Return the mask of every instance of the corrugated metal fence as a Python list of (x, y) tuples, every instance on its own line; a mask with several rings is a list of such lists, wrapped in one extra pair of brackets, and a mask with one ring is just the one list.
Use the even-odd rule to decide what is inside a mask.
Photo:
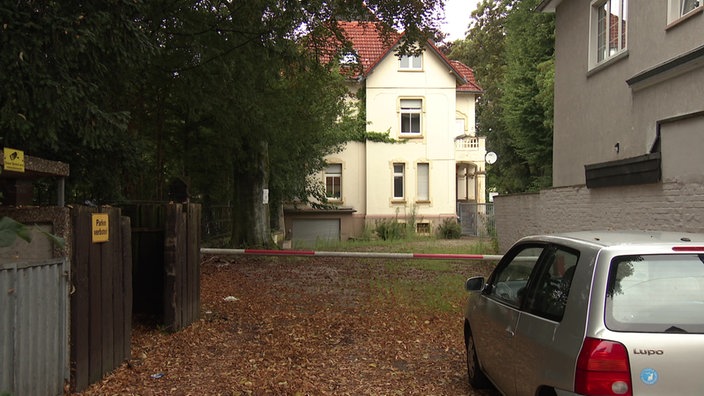
[(68, 339), (68, 284), (69, 264), (64, 258), (32, 262), (0, 264), (0, 394), (23, 395), (63, 395), (65, 382), (69, 378)]

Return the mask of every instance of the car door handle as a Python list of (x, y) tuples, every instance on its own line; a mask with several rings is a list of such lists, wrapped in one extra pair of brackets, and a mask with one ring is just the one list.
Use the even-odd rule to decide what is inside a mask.
[(511, 337), (515, 336), (515, 331), (514, 331), (509, 327), (508, 327), (505, 330), (507, 334)]

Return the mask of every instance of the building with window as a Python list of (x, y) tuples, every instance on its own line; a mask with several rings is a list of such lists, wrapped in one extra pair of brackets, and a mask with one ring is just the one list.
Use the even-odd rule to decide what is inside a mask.
[(500, 246), (505, 247), (521, 235), (544, 232), (597, 229), (655, 229), (704, 232), (704, 157), (701, 153), (704, 142), (704, 9), (698, 0), (635, 1), (631, 0), (544, 0), (537, 9), (543, 12), (554, 12), (556, 16), (555, 47), (555, 81), (553, 161), (553, 188), (537, 194), (495, 198), (496, 223)]
[(457, 219), (459, 203), (485, 203), (485, 139), (475, 135), (475, 101), (481, 90), (470, 68), (461, 63), (447, 59), (431, 41), (426, 42), (420, 55), (397, 56), (396, 49), (401, 35), (392, 36), (390, 41), (384, 40), (373, 23), (361, 22), (342, 22), (342, 26), (355, 51), (340, 55), (340, 65), (357, 65), (361, 71), (350, 78), (350, 91), (356, 93), (365, 111), (368, 132), (387, 132), (394, 143), (376, 142), (349, 142), (343, 151), (327, 158), (328, 166), (319, 176), (333, 209), (289, 207), (284, 211), (287, 236), (295, 241), (308, 241), (318, 239), (347, 239), (361, 234), (366, 227), (374, 228), (376, 222), (389, 219), (402, 222), (413, 220), (417, 232), (431, 232), (445, 219)]

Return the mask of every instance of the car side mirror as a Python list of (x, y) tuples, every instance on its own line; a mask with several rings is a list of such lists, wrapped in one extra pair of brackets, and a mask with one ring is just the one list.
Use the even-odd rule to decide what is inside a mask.
[(470, 291), (482, 291), (485, 285), (485, 281), (484, 277), (473, 277), (466, 280), (465, 285), (465, 290)]

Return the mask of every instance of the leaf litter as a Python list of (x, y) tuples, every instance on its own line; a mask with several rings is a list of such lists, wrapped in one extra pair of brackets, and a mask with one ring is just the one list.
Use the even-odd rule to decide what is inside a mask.
[[(201, 268), (201, 318), (184, 329), (173, 334), (138, 322), (133, 325), (131, 359), (81, 393), (73, 396), (106, 395), (228, 395), (497, 395), (494, 391), (474, 390), (467, 383), (462, 322), (461, 301), (452, 301), (453, 311), (432, 310), (401, 300), (392, 292), (385, 292), (378, 287), (379, 281), (411, 277), (416, 281), (425, 274), (414, 265), (405, 271), (378, 259), (263, 257), (249, 256), (204, 256)], [(490, 271), (489, 264), (458, 261), (452, 268), (465, 277)]]

